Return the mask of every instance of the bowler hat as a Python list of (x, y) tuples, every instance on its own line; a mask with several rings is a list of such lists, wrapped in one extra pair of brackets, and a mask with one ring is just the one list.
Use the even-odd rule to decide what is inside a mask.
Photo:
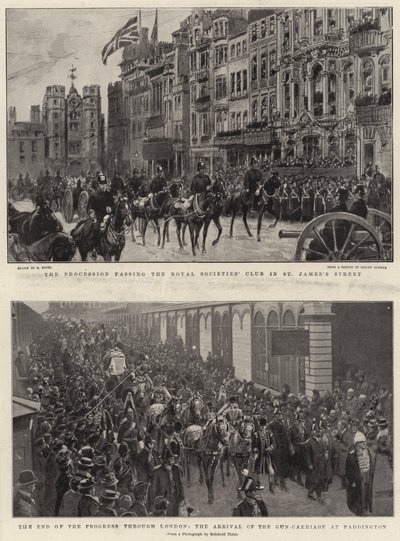
[(34, 471), (28, 470), (24, 470), (20, 472), (19, 476), (18, 481), (21, 486), (27, 486), (37, 482), (39, 480), (38, 479), (33, 472)]
[(83, 494), (87, 493), (90, 489), (94, 487), (95, 483), (93, 477), (89, 477), (81, 480), (79, 484), (79, 492), (83, 493)]
[(114, 489), (105, 489), (101, 497), (102, 500), (112, 501), (116, 500), (120, 497), (120, 493), (118, 492)]

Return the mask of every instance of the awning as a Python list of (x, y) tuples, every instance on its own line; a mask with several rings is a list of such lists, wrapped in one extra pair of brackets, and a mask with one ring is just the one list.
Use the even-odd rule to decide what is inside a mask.
[(168, 160), (174, 158), (174, 154), (172, 145), (172, 141), (161, 141), (157, 142), (143, 142), (143, 146), (142, 153), (144, 160)]

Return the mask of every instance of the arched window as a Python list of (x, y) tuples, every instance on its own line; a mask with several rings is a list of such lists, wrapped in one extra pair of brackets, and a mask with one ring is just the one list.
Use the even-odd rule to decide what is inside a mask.
[(200, 337), (199, 318), (197, 313), (196, 313), (193, 318), (192, 342), (192, 345), (196, 347), (197, 351), (199, 351), (200, 347)]
[(349, 132), (345, 134), (345, 157), (351, 159), (355, 159), (356, 155), (356, 149), (357, 141), (356, 134), (352, 131)]
[(235, 113), (231, 113), (231, 119), (230, 128), (231, 130), (235, 130), (236, 128), (236, 115)]
[(290, 310), (286, 310), (284, 313), (282, 323), (282, 327), (285, 328), (291, 328), (296, 327), (296, 323), (294, 315), (292, 311)]
[(305, 317), (304, 315), (305, 311), (303, 307), (300, 311), (298, 318), (298, 327), (304, 327), (305, 325)]
[(362, 89), (363, 93), (367, 95), (373, 95), (374, 91), (374, 86), (373, 82), (374, 74), (374, 67), (372, 59), (366, 59), (361, 67)]
[(248, 113), (249, 112), (245, 111), (243, 113), (243, 127), (245, 128), (247, 126), (248, 122)]
[(214, 316), (213, 323), (213, 353), (222, 357), (223, 352), (222, 351), (222, 322), (220, 314), (217, 311)]
[(268, 100), (267, 96), (264, 96), (261, 103), (261, 118), (262, 122), (267, 123), (268, 121)]
[(259, 311), (255, 314), (253, 326), (253, 353), (254, 357), (253, 361), (254, 373), (254, 378), (255, 382), (268, 386), (268, 373), (266, 364), (267, 358), (267, 350), (266, 333), (265, 318), (262, 312)]
[(267, 77), (267, 62), (266, 51), (263, 51), (261, 54), (261, 79), (266, 79)]
[(240, 130), (242, 127), (242, 121), (241, 112), (238, 112), (237, 114), (236, 125), (238, 130)]
[(318, 64), (313, 67), (312, 73), (312, 81), (313, 95), (312, 93), (313, 101), (313, 111), (315, 116), (322, 116), (323, 112), (323, 100), (322, 77), (322, 65)]
[(253, 54), (251, 65), (251, 80), (256, 82), (257, 78), (258, 65), (257, 60), (257, 54), (255, 54), (254, 56)]
[(277, 312), (273, 310), (268, 314), (267, 321), (267, 328), (275, 328), (275, 329), (279, 327), (279, 318)]
[(193, 319), (191, 314), (188, 314), (186, 320), (186, 347), (190, 349), (193, 345)]
[(354, 97), (354, 66), (353, 62), (350, 60), (345, 63), (343, 70), (343, 79), (344, 101), (344, 105), (346, 112)]
[(252, 103), (252, 122), (253, 122), (257, 121), (258, 117), (258, 105), (257, 100), (254, 100)]
[(231, 323), (230, 318), (228, 313), (224, 313), (222, 320), (222, 336), (221, 334), (222, 341), (222, 356), (225, 364), (231, 364), (232, 359), (231, 346)]
[(381, 90), (387, 90), (391, 88), (391, 79), (390, 60), (389, 56), (384, 56), (380, 61), (380, 86)]
[(290, 105), (291, 101), (290, 90), (290, 75), (287, 71), (283, 75), (283, 102), (284, 108), (283, 106), (284, 118), (288, 119), (290, 115)]
[(336, 77), (335, 73), (330, 72), (328, 75), (328, 113), (331, 115), (336, 115)]

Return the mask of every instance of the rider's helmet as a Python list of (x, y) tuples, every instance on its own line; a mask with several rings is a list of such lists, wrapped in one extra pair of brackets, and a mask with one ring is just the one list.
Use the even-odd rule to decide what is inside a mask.
[(198, 164), (197, 165), (197, 170), (200, 171), (204, 170), (205, 168), (205, 164), (203, 160), (199, 160)]
[(258, 160), (256, 156), (253, 155), (251, 158), (250, 163), (252, 165), (256, 165), (258, 164)]
[(107, 181), (105, 175), (101, 172), (100, 171), (97, 177), (97, 181), (99, 185), (106, 185), (107, 183)]
[(156, 172), (158, 173), (162, 173), (163, 171), (163, 167), (161, 165), (157, 165)]

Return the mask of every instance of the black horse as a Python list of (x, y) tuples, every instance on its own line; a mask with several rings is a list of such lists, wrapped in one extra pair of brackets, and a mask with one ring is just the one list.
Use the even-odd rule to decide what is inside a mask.
[(17, 235), (18, 241), (24, 248), (30, 261), (70, 261), (74, 254), (74, 248), (73, 243), (68, 235), (64, 233), (62, 225), (48, 204), (46, 199), (39, 195), (36, 201), (36, 209), (32, 212), (18, 212), (10, 202), (8, 207), (9, 221), (9, 232)]
[[(220, 217), (224, 207), (224, 200), (228, 197), (228, 193), (224, 181), (218, 177), (212, 187), (212, 192), (215, 196), (215, 199), (213, 207), (213, 212), (206, 213), (206, 215), (203, 224), (203, 231), (202, 252), (206, 253), (206, 242), (209, 225), (212, 221), (216, 225), (218, 233), (217, 238), (212, 241), (212, 246), (214, 246), (218, 243), (222, 233), (222, 227), (220, 221)], [(196, 238), (196, 246), (198, 246), (198, 238), (199, 232)], [(183, 239), (184, 237), (184, 231), (183, 233)]]
[(169, 202), (174, 198), (178, 198), (181, 187), (181, 183), (172, 183), (170, 186), (153, 195), (152, 200), (147, 200), (141, 201), (138, 199), (134, 199), (131, 204), (132, 219), (134, 220), (138, 217), (141, 221), (140, 233), (142, 237), (143, 246), (145, 246), (145, 237), (148, 225), (150, 221), (153, 221), (156, 228), (158, 238), (157, 242), (157, 246), (160, 246), (161, 242), (161, 232), (159, 224), (159, 219), (161, 219), (167, 211)]
[(187, 460), (189, 464), (191, 454), (194, 454), (198, 459), (204, 472), (208, 494), (208, 503), (212, 504), (214, 500), (214, 492), (213, 485), (216, 468), (221, 457), (221, 446), (227, 445), (229, 438), (229, 429), (227, 421), (224, 417), (218, 417), (208, 422), (204, 431), (200, 426), (192, 425), (186, 428), (183, 435), (183, 441), (186, 453), (188, 453)]
[(119, 261), (123, 250), (125, 246), (125, 226), (130, 226), (132, 222), (127, 198), (122, 196), (118, 196), (115, 209), (110, 219), (105, 226), (105, 230), (101, 232), (99, 240), (96, 241), (93, 222), (89, 219), (78, 225), (72, 233), (75, 240), (76, 247), (78, 248), (82, 261), (86, 261), (89, 252), (94, 250), (108, 262), (113, 260)]
[(189, 228), (193, 256), (196, 256), (196, 244), (201, 228), (207, 219), (212, 220), (216, 205), (216, 196), (210, 189), (204, 193), (196, 194), (191, 201), (184, 199), (171, 199), (165, 206), (163, 236), (161, 248), (164, 248), (166, 236), (170, 220), (174, 219), (177, 227), (177, 234), (179, 246), (183, 250), (182, 236), (181, 238), (182, 226), (186, 224)]
[[(257, 240), (260, 241), (260, 232), (263, 215), (266, 211), (276, 219), (275, 223), (270, 225), (270, 228), (275, 228), (281, 214), (274, 209), (274, 196), (280, 185), (279, 179), (272, 177), (256, 192), (255, 202), (257, 213)], [(240, 210), (242, 213), (242, 219), (249, 237), (253, 237), (248, 225), (247, 218), (252, 206), (252, 199), (247, 191), (243, 189), (236, 192), (229, 196), (226, 202), (226, 213), (231, 216), (230, 237), (233, 238), (233, 226), (236, 215)]]

